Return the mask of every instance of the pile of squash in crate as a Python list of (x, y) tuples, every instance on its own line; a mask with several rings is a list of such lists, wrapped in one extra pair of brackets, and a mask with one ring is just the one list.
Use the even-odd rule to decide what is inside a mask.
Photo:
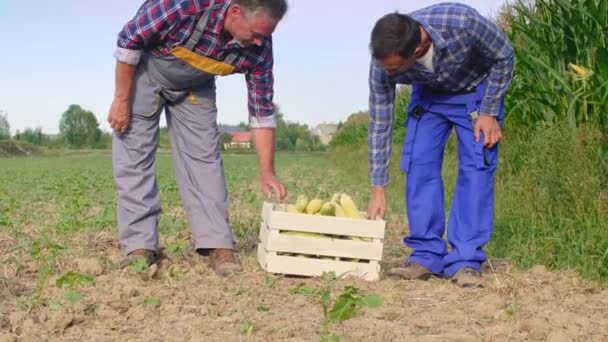
[[(306, 195), (301, 195), (297, 197), (296, 204), (287, 204), (287, 212), (314, 215), (342, 217), (356, 219), (367, 219), (367, 214), (359, 211), (351, 196), (345, 193), (335, 193), (329, 201), (324, 201), (315, 197), (310, 201)], [(284, 231), (283, 234), (316, 237), (334, 238), (354, 240), (372, 242), (372, 238), (349, 236), (344, 236), (316, 233), (292, 231)], [(314, 257), (300, 254), (292, 254), (286, 253), (283, 255), (291, 255), (301, 257)], [(329, 257), (317, 256), (323, 259), (335, 259)], [(343, 259), (346, 260), (359, 261), (355, 259)]]
[(367, 215), (363, 212), (359, 212), (356, 205), (350, 196), (345, 193), (335, 193), (330, 200), (326, 201), (316, 198), (309, 200), (306, 195), (300, 195), (294, 204), (287, 204), (287, 212), (296, 213), (300, 213), (351, 218), (358, 219), (365, 219)]
[(344, 193), (338, 193), (327, 199), (314, 198), (310, 199), (304, 195), (298, 196), (294, 203), (284, 204), (275, 204), (264, 202), (262, 210), (258, 249), (258, 260), (262, 269), (272, 273), (308, 276), (319, 276), (326, 272), (334, 272), (339, 275), (360, 277), (367, 280), (378, 280), (382, 255), (385, 224), (384, 220), (369, 220), (365, 212), (360, 212), (351, 197)]

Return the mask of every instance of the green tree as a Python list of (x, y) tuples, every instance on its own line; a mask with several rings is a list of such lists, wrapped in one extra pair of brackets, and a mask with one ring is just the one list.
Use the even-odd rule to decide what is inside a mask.
[(366, 111), (362, 111), (351, 114), (346, 121), (340, 127), (331, 141), (329, 145), (333, 147), (338, 146), (344, 146), (359, 145), (367, 143), (369, 120), (369, 113)]
[[(345, 146), (367, 144), (368, 140), (369, 118), (369, 114), (366, 110), (351, 114), (344, 123), (338, 122), (338, 130), (330, 143), (331, 147), (340, 146)], [(393, 143), (402, 143), (406, 132), (407, 108), (409, 106), (411, 94), (411, 86), (400, 86), (396, 94), (394, 120), (393, 121)]]
[(238, 126), (241, 131), (250, 131), (251, 129), (250, 125), (249, 124), (244, 122), (240, 122)]
[(10, 139), (11, 136), (10, 131), (10, 125), (8, 121), (8, 115), (4, 112), (0, 110), (0, 140), (3, 140)]
[(307, 125), (303, 124), (284, 121), (282, 114), (279, 114), (277, 120), (276, 146), (277, 150), (298, 151), (310, 151), (319, 150), (321, 145), (317, 137), (314, 137), (311, 133), (310, 129)]
[(102, 132), (99, 139), (98, 140), (95, 144), (90, 147), (92, 147), (96, 149), (111, 149), (112, 147), (112, 133)]
[(42, 132), (42, 128), (38, 127), (34, 129), (28, 127), (22, 132), (17, 131), (13, 138), (16, 140), (29, 142), (29, 143), (40, 146), (46, 145), (50, 142), (50, 137)]
[[(319, 138), (313, 135), (310, 129), (307, 125), (294, 122), (289, 122), (285, 120), (285, 116), (281, 111), (279, 105), (275, 104), (276, 125), (275, 136), (275, 149), (281, 151), (317, 151), (324, 150), (325, 147), (321, 144)], [(241, 130), (250, 130), (249, 126), (245, 125), (243, 122), (238, 125)], [(229, 142), (229, 135), (225, 139)]]
[(101, 131), (99, 128), (99, 124), (94, 114), (90, 111), (85, 110), (78, 105), (71, 105), (66, 112), (63, 113), (60, 123), (60, 132), (65, 142), (69, 145), (75, 147), (81, 147), (88, 146), (93, 147), (99, 140), (101, 136)]
[(230, 144), (232, 139), (232, 135), (229, 133), (225, 132), (221, 132), (220, 135), (219, 139), (220, 143), (220, 149), (225, 150), (225, 146), (229, 145)]

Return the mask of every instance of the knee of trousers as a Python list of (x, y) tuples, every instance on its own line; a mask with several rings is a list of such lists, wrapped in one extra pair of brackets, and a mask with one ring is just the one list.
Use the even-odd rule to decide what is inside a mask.
[(410, 163), (407, 172), (407, 177), (410, 179), (414, 179), (422, 181), (429, 180), (440, 179), (442, 176), (441, 170), (442, 168), (441, 162), (418, 162), (414, 159), (410, 161)]

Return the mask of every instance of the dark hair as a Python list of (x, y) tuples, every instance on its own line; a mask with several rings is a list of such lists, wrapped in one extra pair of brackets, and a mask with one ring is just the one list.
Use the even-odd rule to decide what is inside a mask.
[(371, 42), (370, 47), (374, 58), (379, 59), (383, 59), (391, 55), (396, 54), (404, 58), (411, 57), (421, 40), (419, 24), (414, 19), (409, 16), (397, 13), (391, 13), (378, 20), (373, 29), (371, 35)]
[(286, 0), (234, 0), (234, 4), (235, 3), (244, 8), (249, 12), (252, 13), (258, 12), (260, 10), (267, 10), (271, 18), (277, 21), (281, 20), (287, 11), (288, 7)]

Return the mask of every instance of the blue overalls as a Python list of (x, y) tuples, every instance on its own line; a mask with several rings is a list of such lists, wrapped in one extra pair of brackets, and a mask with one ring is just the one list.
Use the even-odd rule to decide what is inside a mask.
[[(469, 267), (478, 270), (487, 257), (482, 248), (490, 239), (492, 233), (494, 208), (494, 175), (498, 159), (498, 147), (483, 148), (483, 132), (479, 142), (475, 142), (473, 127), (487, 84), (484, 80), (473, 92), (461, 94), (439, 94), (426, 89), (421, 85), (414, 85), (406, 123), (407, 131), (404, 143), (400, 169), (406, 173), (406, 203), (410, 234), (404, 238), (404, 243), (414, 250), (408, 261), (422, 265), (437, 275), (446, 275), (450, 277), (463, 267)], [(448, 222), (448, 240), (453, 249), (448, 253), (443, 236), (445, 229), (444, 190), (441, 171), (445, 144), (454, 126), (457, 135), (459, 168), (458, 176)], [(501, 126), (504, 115), (504, 100), (502, 100), (498, 119)]]

